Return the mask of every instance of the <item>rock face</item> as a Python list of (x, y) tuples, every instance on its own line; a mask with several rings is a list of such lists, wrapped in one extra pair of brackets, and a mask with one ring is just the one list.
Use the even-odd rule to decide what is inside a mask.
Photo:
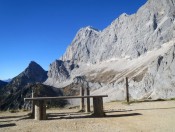
[[(155, 97), (164, 98), (174, 98), (175, 96), (175, 61), (175, 45), (173, 46), (163, 55), (158, 56), (156, 60), (150, 65), (148, 73), (150, 73), (145, 76), (145, 79), (148, 79), (143, 81), (148, 83), (146, 84), (151, 86), (150, 87), (154, 89), (150, 92), (152, 92), (150, 96), (153, 98)], [(151, 82), (146, 80), (151, 79), (152, 78)]]
[(170, 47), (168, 51), (167, 51), (163, 54), (161, 54), (153, 61), (147, 66), (147, 71), (141, 74), (134, 77), (130, 82), (131, 95), (132, 97), (137, 99), (138, 97), (139, 99), (146, 98), (154, 99), (161, 98), (174, 98), (175, 96), (175, 87), (174, 89), (175, 81), (174, 82), (175, 74), (174, 70), (175, 62), (175, 43), (174, 41), (174, 45)]
[[(131, 98), (136, 99), (141, 99), (150, 98), (154, 99), (159, 98), (170, 98), (175, 97), (174, 78), (175, 71), (173, 70), (174, 64), (175, 26), (175, 0), (148, 0), (146, 4), (141, 7), (134, 15), (128, 15), (124, 13), (118, 18), (112, 22), (109, 26), (102, 31), (99, 31), (89, 26), (79, 30), (66, 52), (60, 59), (52, 63), (49, 70), (48, 78), (45, 84), (63, 88), (74, 86), (77, 77), (85, 76), (86, 80), (78, 82), (82, 84), (87, 83), (91, 90), (91, 94), (108, 94), (109, 98), (105, 101), (117, 100), (116, 99), (120, 100), (125, 98), (125, 88), (124, 77), (129, 77), (130, 93)], [(77, 65), (73, 68), (69, 68), (72, 64)]]
[(62, 60), (66, 61), (69, 60), (76, 60), (79, 62), (91, 63), (95, 63), (99, 62), (113, 58), (120, 58), (128, 56), (132, 58), (136, 58), (148, 51), (153, 49), (157, 47), (158, 48), (164, 43), (170, 40), (175, 37), (174, 32), (175, 27), (174, 26), (175, 9), (174, 0), (149, 0), (145, 5), (140, 8), (136, 14), (131, 15), (123, 14), (118, 18), (111, 23), (112, 24), (102, 31), (96, 30), (90, 27), (86, 27), (79, 30), (71, 44), (68, 48), (65, 54), (63, 55)]
[(49, 77), (55, 79), (52, 81), (56, 82), (60, 82), (65, 81), (65, 80), (70, 78), (71, 71), (79, 67), (76, 63), (77, 62), (71, 61), (68, 60), (68, 61), (57, 60), (50, 65), (50, 70), (48, 71), (48, 75)]

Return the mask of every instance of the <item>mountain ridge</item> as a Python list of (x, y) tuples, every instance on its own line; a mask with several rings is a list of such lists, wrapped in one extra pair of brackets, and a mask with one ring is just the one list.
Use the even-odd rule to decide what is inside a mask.
[[(130, 95), (132, 99), (152, 98), (170, 98), (175, 96), (175, 93), (173, 88), (174, 82), (170, 77), (169, 79), (168, 74), (165, 69), (160, 72), (166, 76), (165, 81), (162, 81), (163, 77), (158, 78), (159, 70), (153, 68), (159, 65), (164, 68), (163, 60), (166, 61), (166, 54), (170, 54), (167, 58), (172, 58), (172, 62), (174, 62), (173, 55), (171, 49), (174, 49), (175, 27), (175, 0), (149, 0), (134, 14), (128, 16), (125, 12), (116, 19), (107, 27), (101, 31), (94, 30), (88, 27), (82, 28), (78, 31), (75, 37), (63, 56), (60, 58), (64, 67), (59, 69), (54, 66), (55, 62), (52, 63), (48, 72), (48, 78), (45, 83), (46, 84), (61, 88), (73, 85), (75, 82), (75, 78), (80, 77), (87, 79), (79, 82), (88, 84), (91, 90), (92, 94), (108, 94), (109, 98), (105, 101), (118, 100), (123, 100), (125, 97), (124, 83), (123, 78), (127, 76), (129, 77), (131, 94)], [(68, 61), (69, 65), (73, 64), (78, 66), (71, 70), (65, 66)], [(66, 72), (70, 75), (64, 78), (60, 75), (65, 72)], [(160, 88), (158, 88), (159, 85), (155, 82), (160, 82), (164, 82)], [(167, 87), (166, 82), (171, 82), (171, 88)], [(169, 66), (174, 66), (174, 63), (169, 63)], [(173, 73), (171, 75), (173, 79)], [(53, 74), (58, 76), (52, 76)]]
[[(27, 108), (31, 107), (31, 104), (27, 102), (24, 102), (24, 97), (31, 97), (32, 87), (38, 87), (38, 89), (44, 91), (41, 93), (46, 93), (43, 95), (47, 95), (46, 86), (48, 89), (48, 93), (50, 90), (53, 94), (52, 90), (53, 88), (49, 86), (42, 85), (41, 83), (43, 83), (47, 78), (47, 71), (44, 70), (40, 65), (33, 61), (31, 61), (28, 66), (25, 70), (15, 77), (7, 84), (0, 89), (0, 110), (17, 109)], [(57, 95), (60, 95), (60, 91), (58, 91), (54, 93)], [(59, 94), (56, 93), (58, 92)]]
[[(147, 51), (151, 50), (156, 47), (160, 47), (160, 45), (164, 43), (169, 41), (170, 39), (174, 37), (172, 28), (168, 26), (170, 26), (174, 20), (174, 4), (171, 3), (171, 0), (166, 1), (160, 0), (162, 1), (157, 1), (150, 0), (143, 6), (134, 14), (128, 16), (125, 12), (115, 20), (106, 28), (99, 33), (95, 34), (94, 32), (90, 32), (84, 31), (83, 34), (81, 29), (80, 29), (71, 44), (62, 58), (63, 61), (70, 60), (78, 60), (79, 62), (92, 63), (96, 63), (105, 60), (109, 59), (112, 57), (119, 57), (130, 56), (131, 58), (135, 58), (142, 54), (143, 54)], [(98, 49), (99, 48), (102, 50), (98, 51)], [(168, 9), (170, 5), (171, 9)], [(168, 30), (164, 29), (168, 27)], [(143, 40), (142, 36), (145, 36)], [(149, 35), (146, 33), (149, 32)], [(152, 43), (151, 45), (148, 43)], [(165, 32), (167, 33), (162, 33)]]

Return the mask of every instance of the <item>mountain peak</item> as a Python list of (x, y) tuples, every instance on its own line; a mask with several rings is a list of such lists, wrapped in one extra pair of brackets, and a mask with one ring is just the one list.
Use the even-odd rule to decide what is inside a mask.
[(99, 30), (91, 26), (87, 26), (82, 28), (78, 31), (78, 33), (87, 32), (91, 32), (91, 31), (95, 32), (99, 32)]
[(24, 72), (37, 71), (45, 71), (39, 64), (34, 61), (31, 61), (28, 66), (25, 70)]
[(39, 66), (40, 68), (40, 65), (34, 61), (32, 61), (30, 62), (28, 67)]
[(1, 80), (8, 83), (11, 82), (12, 79), (10, 77), (9, 79)]
[[(2, 85), (0, 80), (0, 88), (2, 88), (2, 92), (0, 92), (2, 96), (1, 95), (0, 100), (2, 100), (3, 104), (0, 104), (0, 109), (12, 108), (12, 107), (16, 109), (17, 108), (21, 108), (21, 104), (23, 104), (23, 102), (22, 103), (19, 101), (23, 101), (23, 99), (25, 95), (25, 94), (29, 94), (31, 90), (30, 91), (32, 85), (34, 84), (43, 83), (47, 78), (47, 71), (44, 70), (40, 65), (33, 61), (31, 61), (26, 69), (17, 76), (12, 79), (12, 81), (5, 85), (6, 84)], [(11, 105), (12, 103), (13, 105), (13, 106)], [(24, 92), (23, 94), (21, 93)]]
[(89, 30), (93, 30), (99, 32), (99, 30), (91, 26), (88, 26), (83, 29)]
[[(44, 76), (45, 80), (47, 78), (46, 73), (46, 71), (38, 64), (34, 61), (31, 61), (28, 66), (24, 71), (24, 72), (21, 73), (29, 78), (35, 78), (36, 81), (37, 79), (40, 83), (40, 80), (42, 82)], [(41, 78), (39, 80), (36, 78)]]
[(33, 61), (31, 61), (26, 69), (17, 76), (14, 78), (12, 80), (9, 85), (14, 85), (21, 86), (25, 85), (29, 83), (34, 83), (38, 82), (40, 83), (44, 82), (47, 78), (47, 71), (44, 70), (40, 65)]

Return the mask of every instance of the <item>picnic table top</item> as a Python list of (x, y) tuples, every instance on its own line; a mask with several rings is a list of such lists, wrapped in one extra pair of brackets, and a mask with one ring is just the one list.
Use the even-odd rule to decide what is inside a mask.
[(96, 98), (101, 97), (108, 97), (108, 95), (91, 95), (87, 96), (64, 96), (50, 97), (40, 97), (28, 98), (24, 98), (24, 101), (37, 100), (46, 100), (59, 99), (67, 99), (80, 98), (91, 98), (98, 97)]

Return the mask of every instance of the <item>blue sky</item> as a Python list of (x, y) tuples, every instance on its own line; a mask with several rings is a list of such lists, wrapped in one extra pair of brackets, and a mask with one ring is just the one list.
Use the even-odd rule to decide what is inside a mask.
[(80, 28), (85, 27), (89, 25), (102, 31), (106, 27), (121, 14), (125, 12), (128, 14), (132, 14), (136, 12), (140, 6), (141, 6), (148, 0), (0, 0), (0, 79), (5, 79), (12, 78), (17, 75), (25, 69), (31, 61), (34, 61), (41, 65), (45, 70), (48, 70), (49, 66), (54, 60), (59, 59), (73, 39), (76, 33)]

